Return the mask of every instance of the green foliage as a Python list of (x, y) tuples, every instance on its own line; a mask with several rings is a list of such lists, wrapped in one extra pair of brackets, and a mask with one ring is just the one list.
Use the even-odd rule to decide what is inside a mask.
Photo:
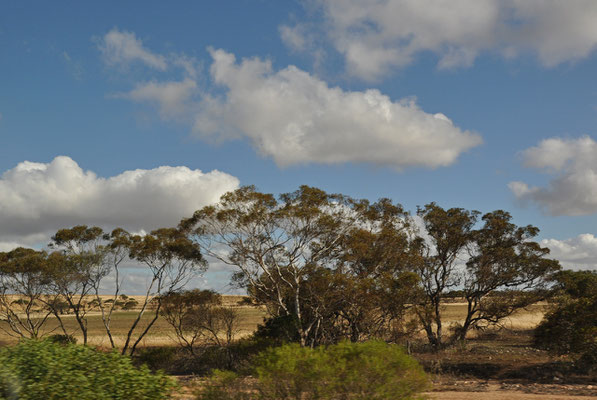
[(556, 299), (554, 308), (548, 313), (535, 331), (535, 343), (538, 347), (546, 349), (557, 354), (578, 354), (583, 364), (597, 365), (597, 273), (588, 271), (562, 271), (557, 277), (559, 294)]
[(178, 348), (170, 346), (166, 347), (146, 347), (139, 350), (133, 359), (136, 365), (146, 365), (153, 371), (162, 370), (168, 373), (173, 372), (172, 367), (176, 362), (180, 352)]
[(299, 333), (296, 327), (296, 318), (292, 315), (286, 315), (282, 316), (276, 316), (265, 318), (263, 324), (259, 324), (256, 331), (253, 334), (256, 339), (266, 339), (272, 341), (272, 343), (280, 344), (290, 342), (298, 342), (300, 339)]
[(264, 400), (283, 399), (355, 399), (371, 400), (378, 399), (422, 399), (420, 394), (428, 385), (428, 380), (420, 365), (398, 346), (378, 341), (371, 341), (363, 343), (342, 342), (338, 344), (312, 349), (294, 344), (269, 349), (259, 355), (254, 361), (252, 367), (253, 380), (235, 375), (229, 372), (216, 372), (198, 395), (199, 400), (222, 399), (260, 399)]
[(119, 399), (133, 400), (138, 399), (167, 399), (174, 387), (172, 380), (162, 374), (151, 374), (146, 367), (137, 368), (132, 365), (130, 358), (114, 353), (103, 353), (85, 346), (75, 345), (62, 345), (48, 341), (25, 340), (16, 346), (0, 350), (0, 399), (76, 399), (80, 400)]

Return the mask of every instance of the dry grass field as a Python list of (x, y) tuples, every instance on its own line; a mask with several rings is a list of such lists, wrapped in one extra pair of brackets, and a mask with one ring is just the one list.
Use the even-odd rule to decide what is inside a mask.
[[(245, 336), (253, 332), (262, 321), (266, 314), (263, 309), (250, 306), (242, 305), (243, 296), (235, 296), (229, 295), (222, 298), (223, 306), (231, 307), (238, 310), (241, 316), (238, 337)], [(502, 326), (507, 329), (518, 330), (533, 329), (541, 320), (546, 309), (546, 304), (536, 304), (525, 310), (520, 311), (502, 322)], [(177, 345), (172, 330), (173, 329), (160, 317), (144, 340), (141, 347)], [(117, 344), (123, 343), (127, 332), (137, 314), (137, 309), (127, 310), (117, 310), (113, 313), (111, 326), (113, 334), (116, 339)], [(102, 347), (109, 346), (100, 313), (97, 309), (88, 312), (88, 340), (91, 345)], [(465, 315), (466, 303), (447, 303), (443, 313), (446, 326), (461, 321)], [(82, 336), (78, 328), (77, 322), (72, 314), (63, 316), (68, 332), (73, 334), (78, 340), (82, 341)], [(50, 318), (43, 334), (60, 333), (58, 323), (54, 318)], [(0, 329), (0, 344), (9, 344), (18, 342), (18, 338), (8, 335), (4, 329)], [(138, 329), (144, 328), (153, 315), (151, 308), (144, 315)], [(140, 302), (144, 299), (140, 296), (128, 296)], [(0, 322), (0, 328), (7, 328), (5, 322)], [(107, 300), (110, 296), (106, 296), (103, 300)], [(470, 335), (475, 336), (474, 331)]]
[[(265, 315), (264, 309), (238, 304), (242, 301), (243, 296), (223, 296), (222, 302), (224, 306), (238, 309), (240, 317), (238, 337), (246, 336), (254, 331)], [(173, 346), (177, 345), (173, 330), (163, 318), (159, 318), (143, 340), (140, 347), (167, 346)], [(117, 345), (122, 345), (126, 339), (126, 335), (139, 310), (134, 308), (128, 311), (117, 310), (112, 314), (111, 329)], [(88, 341), (90, 345), (105, 348), (110, 346), (102, 320), (100, 311), (92, 310), (87, 313), (88, 325)], [(67, 314), (62, 316), (68, 332), (72, 334), (81, 343), (83, 339), (73, 314)], [(0, 322), (0, 345), (14, 344), (18, 341), (17, 337), (9, 335), (6, 331), (8, 327), (5, 322)], [(57, 320), (51, 316), (42, 333), (45, 335), (61, 333)], [(153, 317), (153, 310), (148, 309), (143, 316), (141, 322), (137, 328), (137, 332), (141, 332)], [(143, 300), (143, 296), (128, 296), (140, 302)], [(109, 296), (102, 300), (108, 300)]]

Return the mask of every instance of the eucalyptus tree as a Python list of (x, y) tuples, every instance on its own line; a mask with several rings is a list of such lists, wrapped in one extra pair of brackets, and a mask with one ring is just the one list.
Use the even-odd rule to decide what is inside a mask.
[[(121, 290), (123, 277), (121, 271), (123, 262), (137, 263), (144, 267), (142, 270), (148, 277), (143, 299), (128, 329), (122, 349), (122, 354), (133, 354), (137, 346), (149, 331), (159, 316), (161, 295), (182, 289), (187, 282), (198, 273), (204, 271), (205, 265), (199, 247), (178, 230), (173, 228), (160, 228), (146, 235), (132, 235), (119, 227), (107, 234), (100, 228), (81, 225), (72, 228), (59, 230), (52, 238), (50, 245), (62, 258), (61, 262), (54, 263), (49, 271), (50, 289), (66, 301), (72, 311), (82, 333), (84, 344), (88, 339), (88, 312), (94, 307), (99, 307), (104, 327), (112, 347), (117, 348), (111, 326), (112, 318)], [(152, 316), (147, 324), (140, 324), (143, 317), (153, 303)], [(106, 286), (106, 279), (109, 275), (113, 281), (111, 287)], [(60, 313), (54, 308), (54, 314), (60, 319)], [(105, 293), (110, 293), (111, 299), (105, 299)]]
[(474, 235), (474, 228), (478, 218), (479, 212), (466, 210), (461, 208), (452, 208), (445, 210), (433, 202), (418, 210), (417, 214), (423, 223), (424, 235), (415, 239), (420, 258), (414, 265), (420, 278), (423, 294), (420, 299), (415, 310), (431, 345), (435, 347), (441, 347), (444, 343), (444, 337), (442, 311), (445, 293), (461, 285), (461, 275), (458, 266), (466, 260), (467, 248), (471, 243)]
[[(127, 260), (129, 256), (130, 239), (131, 235), (122, 228), (116, 228), (111, 233), (103, 235), (103, 242), (102, 247), (97, 249), (103, 254), (101, 267), (107, 274), (103, 273), (95, 276), (102, 279), (92, 279), (90, 280), (95, 298), (95, 302), (100, 310), (101, 314), (102, 322), (112, 348), (117, 348), (111, 326), (112, 317), (117, 305), (117, 299), (121, 294), (122, 278), (120, 269), (123, 262)], [(110, 275), (113, 282), (110, 299), (104, 300), (106, 295), (102, 295), (106, 290), (105, 279)]]
[[(184, 232), (174, 228), (160, 228), (146, 235), (135, 235), (127, 238), (128, 256), (133, 260), (143, 265), (148, 276), (145, 292), (136, 316), (127, 332), (125, 342), (122, 349), (122, 354), (134, 354), (136, 348), (158, 319), (165, 294), (182, 290), (192, 278), (205, 271), (206, 263), (202, 255), (199, 245), (188, 238)], [(148, 322), (144, 325), (140, 325), (143, 315), (149, 310), (152, 314)]]
[[(444, 209), (433, 202), (418, 210), (418, 215), (423, 223), (425, 234), (415, 240), (420, 260), (414, 264), (421, 280), (422, 294), (415, 309), (431, 345), (438, 348), (458, 340), (464, 340), (470, 329), (486, 324), (496, 324), (516, 311), (544, 298), (551, 274), (559, 270), (559, 262), (545, 258), (550, 251), (532, 240), (540, 231), (532, 225), (519, 227), (512, 223), (510, 213), (499, 210), (483, 215), (481, 227), (477, 228), (479, 212), (458, 208)], [(445, 339), (442, 313), (446, 294), (456, 287), (463, 292), (467, 307), (464, 321), (454, 327), (451, 337)]]
[(489, 323), (496, 324), (516, 311), (546, 298), (553, 275), (561, 269), (558, 261), (546, 258), (550, 249), (542, 247), (532, 239), (538, 235), (539, 229), (531, 225), (519, 227), (512, 223), (510, 213), (500, 210), (485, 214), (482, 218), (483, 226), (475, 231), (471, 251), (471, 255), (466, 264), (466, 269), (463, 285), (464, 296), (467, 304), (467, 312), (463, 323), (456, 328), (454, 340), (464, 340), (468, 331), (481, 323)]
[(413, 251), (412, 240), (414, 233), (411, 218), (401, 205), (395, 204), (389, 199), (381, 199), (376, 202), (360, 201), (357, 208), (362, 217), (362, 223), (353, 226), (344, 239), (340, 251), (335, 255), (334, 288), (338, 302), (334, 310), (338, 318), (337, 326), (345, 329), (346, 333), (339, 335), (354, 342), (372, 338), (395, 338), (405, 333), (408, 318), (406, 314), (419, 292), (419, 278), (414, 272), (413, 263), (419, 260)]
[(11, 251), (0, 253), (0, 319), (4, 324), (0, 323), (0, 328), (10, 336), (36, 338), (44, 335), (43, 329), (53, 311), (46, 306), (46, 297), (49, 286), (49, 281), (47, 272), (48, 260), (48, 254), (44, 251), (38, 251), (31, 249), (19, 247)]
[(222, 306), (222, 296), (211, 290), (204, 290), (194, 289), (168, 293), (163, 296), (161, 314), (169, 325), (174, 329), (176, 337), (180, 345), (192, 354), (196, 354), (197, 347), (207, 344), (227, 348), (232, 342), (239, 326), (239, 313), (233, 309)]
[[(107, 261), (107, 249), (103, 230), (98, 227), (90, 227), (83, 225), (58, 230), (48, 246), (63, 255), (61, 263), (55, 263), (50, 272), (51, 290), (67, 303), (71, 310), (83, 336), (83, 345), (88, 342), (88, 321), (87, 314), (91, 308), (90, 297), (95, 293), (101, 282), (111, 271), (111, 266)], [(60, 319), (58, 310), (54, 308), (54, 314)]]
[(206, 207), (194, 213), (193, 217), (181, 221), (180, 227), (211, 257), (236, 268), (234, 278), (237, 284), (246, 288), (255, 300), (267, 306), (271, 316), (289, 316), (294, 322), (302, 346), (309, 345), (310, 335), (317, 327), (323, 317), (315, 307), (305, 310), (304, 292), (306, 283), (313, 271), (328, 266), (332, 255), (339, 251), (343, 239), (358, 220), (359, 216), (355, 209), (353, 200), (345, 196), (328, 194), (319, 189), (303, 186), (295, 192), (283, 194), (277, 199), (272, 195), (258, 192), (254, 187), (248, 186), (223, 195), (218, 204)]

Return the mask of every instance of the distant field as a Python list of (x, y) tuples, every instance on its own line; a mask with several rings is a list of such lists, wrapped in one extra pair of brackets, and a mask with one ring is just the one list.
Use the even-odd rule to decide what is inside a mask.
[[(501, 322), (501, 325), (507, 328), (516, 330), (531, 329), (537, 326), (542, 319), (547, 309), (547, 304), (543, 302), (529, 306), (525, 309), (518, 311), (511, 316), (505, 319)], [(443, 317), (445, 326), (454, 323), (461, 322), (464, 318), (466, 314), (466, 303), (449, 303), (444, 306)]]
[[(265, 309), (238, 304), (244, 296), (223, 296), (223, 304), (238, 310), (241, 316), (240, 330), (238, 337), (245, 336), (253, 332), (266, 315)], [(532, 329), (541, 321), (546, 308), (545, 304), (540, 303), (518, 312), (511, 317), (504, 320), (502, 325), (510, 329)], [(151, 346), (176, 345), (172, 328), (160, 317), (140, 345), (144, 347)], [(128, 311), (119, 310), (114, 312), (111, 325), (113, 334), (118, 344), (123, 344), (126, 337), (126, 333), (136, 315), (136, 310)], [(102, 347), (109, 347), (109, 342), (98, 310), (88, 313), (89, 339), (90, 344)], [(466, 303), (450, 303), (445, 305), (443, 313), (445, 326), (461, 321), (464, 317), (466, 309)], [(63, 316), (69, 331), (82, 342), (82, 336), (78, 330), (77, 324), (72, 314)], [(0, 345), (16, 343), (18, 339), (0, 331)], [(61, 333), (56, 320), (52, 319), (48, 322), (45, 332)], [(152, 317), (152, 309), (144, 315), (138, 331), (142, 330)], [(142, 301), (142, 296), (129, 296), (139, 301)], [(0, 322), (0, 327), (6, 327), (6, 322)]]
[[(223, 296), (223, 305), (237, 309), (241, 316), (238, 337), (245, 336), (253, 332), (266, 314), (264, 310), (260, 308), (238, 304), (244, 296)], [(177, 343), (172, 329), (163, 318), (159, 318), (141, 343), (142, 347), (154, 346), (173, 345)], [(111, 330), (117, 345), (123, 345), (126, 338), (126, 334), (138, 312), (134, 309), (129, 311), (118, 310), (112, 314)], [(99, 311), (89, 311), (88, 316), (88, 343), (100, 347), (110, 347), (109, 341)], [(74, 316), (71, 314), (62, 316), (68, 332), (73, 334), (81, 343), (83, 339)], [(62, 333), (55, 318), (50, 318), (43, 333)], [(144, 315), (136, 331), (140, 333), (153, 317), (153, 310), (149, 309)], [(12, 344), (18, 341), (17, 337), (12, 337), (0, 329), (0, 345)], [(128, 296), (141, 302), (144, 296)], [(6, 322), (0, 322), (0, 328), (8, 328)], [(104, 301), (112, 296), (105, 296)]]

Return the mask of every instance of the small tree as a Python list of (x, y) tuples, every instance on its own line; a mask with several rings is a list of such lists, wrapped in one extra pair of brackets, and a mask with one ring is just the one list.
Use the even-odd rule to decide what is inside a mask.
[[(157, 320), (160, 314), (164, 294), (180, 291), (193, 277), (205, 270), (206, 264), (201, 253), (199, 246), (192, 241), (182, 231), (172, 228), (164, 228), (153, 231), (145, 236), (130, 236), (129, 253), (130, 257), (146, 266), (150, 276), (149, 283), (137, 314), (127, 333), (125, 343), (122, 349), (122, 354), (133, 354), (141, 341)], [(148, 310), (150, 303), (155, 304), (151, 319), (144, 327), (138, 326), (143, 316)]]
[[(50, 272), (52, 291), (62, 299), (67, 302), (78, 324), (83, 336), (83, 344), (87, 344), (88, 336), (88, 325), (87, 314), (90, 308), (88, 303), (90, 295), (94, 294), (94, 289), (99, 287), (100, 283), (111, 271), (110, 267), (106, 262), (106, 248), (103, 243), (104, 233), (100, 227), (89, 227), (81, 225), (72, 228), (59, 230), (53, 237), (49, 246), (59, 251), (62, 255), (61, 262), (54, 263)], [(54, 308), (54, 315), (60, 320), (60, 311)]]
[(17, 248), (9, 252), (0, 253), (0, 319), (7, 323), (7, 328), (0, 324), (0, 328), (11, 336), (37, 338), (43, 335), (43, 328), (52, 312), (46, 305), (46, 297), (49, 286), (49, 281), (47, 272), (48, 256), (47, 252), (23, 248)]
[(188, 350), (191, 354), (195, 354), (197, 342), (205, 338), (205, 321), (214, 308), (221, 304), (221, 296), (210, 290), (202, 290), (196, 289), (194, 290), (168, 293), (161, 298), (161, 314), (168, 323), (173, 327), (177, 339), (180, 345)]

